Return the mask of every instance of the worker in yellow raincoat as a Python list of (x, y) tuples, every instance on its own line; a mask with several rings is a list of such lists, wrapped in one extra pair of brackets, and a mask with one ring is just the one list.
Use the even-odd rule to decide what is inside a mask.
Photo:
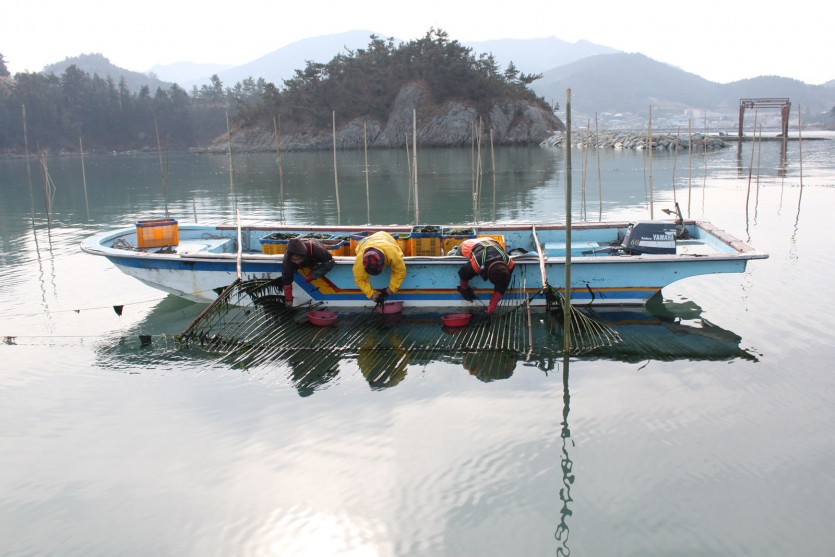
[[(393, 237), (385, 231), (379, 231), (369, 236), (359, 243), (355, 249), (356, 259), (353, 269), (355, 283), (367, 297), (377, 303), (381, 303), (388, 296), (397, 292), (407, 274), (402, 251)], [(391, 270), (391, 275), (389, 283), (385, 289), (375, 290), (370, 283), (370, 276), (375, 276), (380, 274), (387, 265)]]

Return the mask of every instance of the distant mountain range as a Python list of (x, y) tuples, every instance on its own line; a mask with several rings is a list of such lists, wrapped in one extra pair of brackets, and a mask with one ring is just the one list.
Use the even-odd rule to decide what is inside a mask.
[(46, 73), (63, 74), (67, 68), (73, 65), (91, 75), (97, 75), (103, 79), (111, 78), (118, 88), (121, 79), (124, 79), (126, 87), (132, 92), (137, 93), (143, 86), (147, 86), (152, 97), (158, 88), (169, 89), (171, 84), (160, 79), (156, 76), (128, 70), (116, 66), (100, 53), (90, 53), (68, 58), (63, 61), (46, 66), (42, 72)]
[[(629, 113), (645, 115), (650, 105), (656, 110), (682, 114), (686, 111), (722, 113), (734, 117), (738, 112), (739, 98), (788, 97), (795, 107), (800, 106), (808, 123), (826, 120), (835, 105), (835, 79), (824, 85), (809, 85), (797, 80), (775, 76), (764, 76), (723, 84), (712, 82), (679, 68), (653, 60), (641, 54), (630, 54), (584, 41), (569, 43), (554, 37), (537, 39), (504, 39), (465, 43), (475, 54), (492, 53), (503, 70), (511, 61), (519, 71), (526, 73), (543, 73), (543, 78), (530, 84), (533, 90), (552, 104), (563, 108), (567, 88), (572, 90), (572, 109), (582, 115)], [(367, 47), (372, 34), (387, 40), (386, 35), (366, 30), (348, 32), (306, 39), (288, 45), (241, 66), (182, 63), (154, 66), (146, 75), (114, 67), (100, 54), (79, 56), (48, 67), (44, 70), (60, 73), (72, 63), (89, 73), (112, 77), (116, 83), (123, 75), (131, 91), (147, 84), (153, 94), (157, 87), (169, 88), (171, 83), (177, 83), (187, 91), (208, 83), (211, 76), (216, 73), (226, 87), (250, 77), (262, 78), (279, 86), (298, 69), (303, 69), (307, 61), (326, 62), (338, 54)], [(395, 38), (395, 45), (404, 40)]]

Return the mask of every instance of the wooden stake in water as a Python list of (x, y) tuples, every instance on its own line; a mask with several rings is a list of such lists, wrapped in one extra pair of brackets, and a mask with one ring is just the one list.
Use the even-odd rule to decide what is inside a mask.
[(566, 117), (565, 154), (565, 168), (566, 186), (565, 201), (566, 223), (566, 243), (565, 280), (565, 301), (563, 309), (564, 315), (564, 352), (568, 353), (571, 348), (571, 224), (572, 220), (571, 159), (571, 88), (566, 90)]
[(336, 148), (336, 134), (335, 111), (332, 111), (333, 149), (333, 166), (335, 186), (335, 190), (337, 213), (337, 225), (341, 224), (341, 214), (339, 190), (337, 169)]
[(88, 221), (90, 217), (89, 214), (89, 209), (87, 189), (86, 178), (86, 174), (84, 160), (84, 154), (82, 140), (79, 136), (79, 142), (81, 163), (82, 177), (86, 212)]

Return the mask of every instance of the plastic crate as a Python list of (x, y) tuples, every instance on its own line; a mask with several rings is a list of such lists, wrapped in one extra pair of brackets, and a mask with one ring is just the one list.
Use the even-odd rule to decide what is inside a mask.
[(411, 256), (440, 256), (442, 248), (442, 227), (431, 225), (419, 225), (413, 227), (409, 237), (409, 249)]
[(404, 256), (411, 256), (411, 243), (410, 239), (409, 234), (400, 234), (395, 237), (395, 239), (402, 252)]
[(281, 233), (282, 234), (270, 234), (260, 239), (262, 249), (262, 253), (270, 255), (280, 255), (285, 253), (289, 240), (299, 235), (295, 234), (293, 235)]
[(178, 222), (174, 219), (157, 219), (155, 220), (140, 220), (136, 222), (137, 246), (141, 249), (179, 245), (178, 235)]
[(494, 240), (500, 245), (502, 249), (506, 249), (505, 244), (505, 239), (503, 235), (478, 234), (477, 237), (480, 238), (489, 238)]
[[(464, 241), (468, 239), (475, 239), (477, 235), (475, 228), (463, 228), (458, 227), (454, 228), (443, 228), (442, 239), (443, 253), (447, 254)], [(457, 232), (454, 234), (450, 233), (452, 232)]]
[(355, 255), (357, 246), (370, 235), (374, 232), (371, 231), (362, 231), (364, 232), (354, 233), (349, 235), (349, 246), (348, 255)]
[(441, 256), (442, 240), (440, 236), (430, 237), (415, 237), (412, 235), (409, 239), (409, 252), (411, 256)]
[(350, 247), (350, 242), (339, 238), (330, 238), (332, 239), (319, 240), (323, 247), (330, 252), (332, 256), (339, 256), (350, 255), (349, 251)]

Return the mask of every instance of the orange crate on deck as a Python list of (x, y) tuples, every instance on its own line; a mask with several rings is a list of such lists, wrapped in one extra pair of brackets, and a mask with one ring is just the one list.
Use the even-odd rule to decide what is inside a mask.
[(441, 252), (442, 240), (440, 236), (434, 237), (410, 237), (409, 244), (410, 255), (415, 256), (440, 256)]
[(349, 235), (349, 242), (348, 255), (356, 255), (356, 249), (361, 242), (367, 238), (367, 237), (373, 233), (370, 231), (363, 231), (365, 232), (354, 233)]
[(323, 247), (330, 252), (332, 256), (344, 256), (349, 255), (350, 243), (348, 240), (336, 239), (330, 239), (326, 240), (321, 240)]
[(488, 238), (492, 239), (498, 243), (501, 247), (503, 249), (505, 249), (505, 240), (503, 235), (496, 235), (478, 234), (478, 238)]
[(178, 222), (174, 219), (158, 219), (154, 220), (140, 220), (136, 222), (137, 246), (142, 249), (178, 245)]
[(396, 236), (396, 241), (402, 252), (404, 256), (412, 256), (411, 247), (411, 241), (408, 234), (404, 234)]
[(474, 239), (477, 237), (475, 228), (456, 228), (450, 227), (443, 229), (442, 237), (443, 243), (443, 253), (448, 254), (455, 248), (468, 239)]
[(285, 253), (288, 241), (286, 240), (267, 241), (261, 240), (262, 254), (275, 255), (280, 255)]
[(295, 233), (272, 233), (260, 239), (262, 253), (270, 255), (281, 255), (285, 253), (290, 239), (299, 236)]

